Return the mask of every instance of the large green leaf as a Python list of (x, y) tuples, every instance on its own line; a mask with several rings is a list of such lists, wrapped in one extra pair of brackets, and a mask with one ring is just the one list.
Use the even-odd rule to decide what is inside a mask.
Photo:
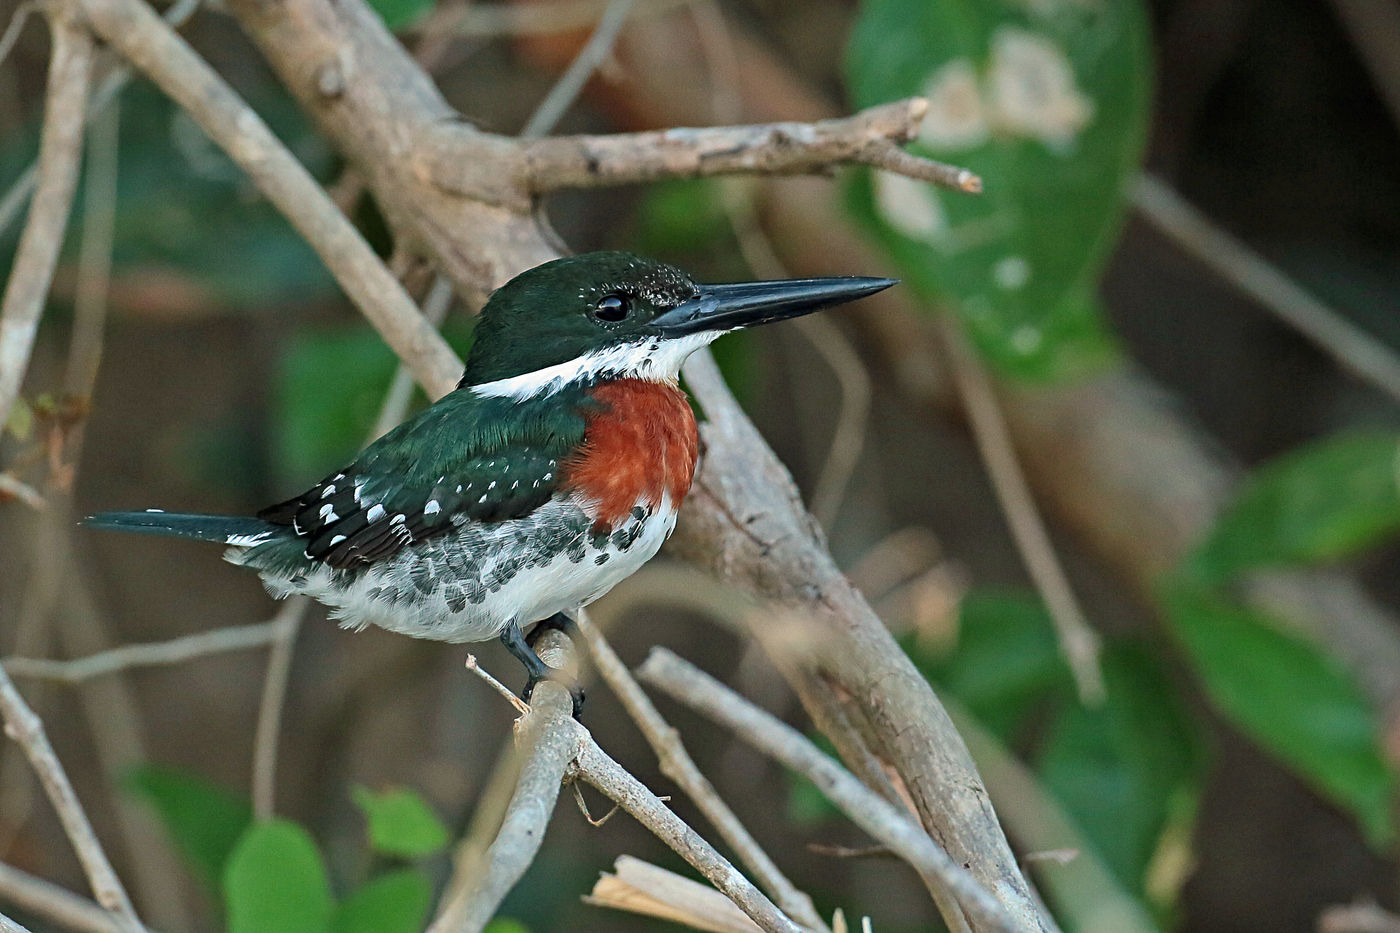
[(396, 787), (377, 793), (363, 786), (356, 786), (353, 791), (353, 802), (366, 814), (370, 846), (380, 853), (408, 858), (417, 858), (433, 854), (441, 850), (449, 840), (448, 831), (422, 797), (410, 788)]
[(1110, 345), (1092, 295), (1122, 216), (1124, 187), (1137, 166), (1144, 142), (1151, 68), (1148, 24), (1140, 0), (1044, 0), (865, 0), (848, 48), (848, 82), (857, 105), (866, 106), (913, 95), (927, 96), (932, 104), (913, 151), (965, 165), (984, 177), (985, 193), (977, 196), (945, 191), (886, 172), (863, 173), (853, 188), (852, 207), (877, 235), (910, 283), (929, 298), (950, 301), (979, 348), (1007, 373), (1042, 378), (1066, 374), (1104, 357)]
[(1205, 584), (1220, 584), (1242, 571), (1258, 566), (1300, 564), (1347, 557), (1400, 530), (1400, 437), (1391, 432), (1353, 433), (1315, 442), (1270, 463), (1252, 474), (1190, 561), (1190, 568)]
[(138, 766), (126, 779), (127, 789), (153, 806), (181, 854), (204, 880), (216, 889), (222, 878), (228, 858), (252, 819), (251, 808), (244, 799), (194, 774), (154, 764)]
[(238, 844), (229, 860), (224, 880), (228, 933), (329, 933), (333, 902), (321, 856), (310, 836), (301, 827), (287, 821), (276, 820), (251, 826)]
[(1151, 653), (1141, 647), (1119, 643), (1109, 647), (1101, 657), (1107, 694), (1106, 702), (1092, 709), (1076, 703), (1064, 704), (1052, 724), (1038, 758), (1038, 771), (1045, 786), (1060, 800), (1121, 882), (1141, 898), (1144, 893), (1148, 868), (1174, 818), (1184, 813), (1189, 819), (1199, 792), (1203, 757), (1188, 715)]
[(1377, 717), (1351, 678), (1324, 652), (1316, 646), (1283, 633), (1278, 624), (1216, 596), (1179, 585), (1165, 594), (1173, 627), (1214, 706), (1237, 727), (1286, 764), (1324, 796), (1351, 813), (1375, 845), (1385, 844), (1394, 836), (1389, 814), (1396, 779), (1381, 753)]
[(420, 870), (410, 868), (394, 871), (377, 877), (354, 892), (336, 910), (331, 927), (332, 933), (418, 933), (423, 929), (431, 905), (432, 884)]

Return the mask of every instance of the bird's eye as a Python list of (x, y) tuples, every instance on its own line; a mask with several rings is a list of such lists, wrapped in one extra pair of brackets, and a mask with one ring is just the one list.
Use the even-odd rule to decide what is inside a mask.
[(624, 320), (630, 312), (631, 306), (627, 296), (619, 294), (610, 294), (600, 299), (593, 309), (593, 316), (600, 321), (614, 323)]

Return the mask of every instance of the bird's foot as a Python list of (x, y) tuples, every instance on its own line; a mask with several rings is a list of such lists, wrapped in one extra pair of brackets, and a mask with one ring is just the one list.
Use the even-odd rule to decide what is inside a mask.
[(565, 677), (556, 669), (546, 667), (548, 672), (538, 675), (531, 673), (521, 693), (521, 698), (528, 703), (537, 685), (543, 680), (551, 680), (568, 689), (572, 700), (572, 715), (576, 720), (580, 718), (586, 693), (580, 684)]
[(501, 633), (500, 638), (507, 648), (526, 668), (528, 675), (527, 682), (520, 697), (528, 703), (536, 687), (542, 680), (552, 680), (566, 687), (572, 697), (574, 718), (579, 718), (584, 700), (584, 691), (580, 685), (543, 661), (533, 649), (533, 644), (543, 632), (553, 629), (564, 631), (574, 623), (561, 613), (542, 621), (535, 626), (528, 641), (522, 634), (518, 625), (512, 621)]

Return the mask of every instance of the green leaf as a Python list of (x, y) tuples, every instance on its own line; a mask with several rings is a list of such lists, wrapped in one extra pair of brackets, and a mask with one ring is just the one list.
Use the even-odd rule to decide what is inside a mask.
[(1038, 599), (1012, 591), (974, 590), (966, 595), (959, 608), (958, 635), (955, 649), (940, 657), (921, 647), (917, 640), (906, 640), (905, 647), (924, 675), (952, 694), (1003, 741), (1008, 741), (1032, 710), (1043, 708), (1047, 697), (1056, 694), (1069, 696), (1072, 690), (1071, 676), (1060, 652), (1050, 617)]
[(321, 857), (311, 837), (301, 827), (287, 821), (276, 820), (249, 827), (229, 859), (224, 881), (228, 933), (329, 933), (333, 902)]
[(1204, 759), (1191, 720), (1152, 654), (1137, 645), (1112, 644), (1101, 656), (1107, 695), (1103, 705), (1091, 709), (1077, 703), (1064, 703), (1049, 729), (1036, 766), (1044, 785), (1059, 799), (1121, 882), (1141, 898), (1145, 892), (1149, 867), (1170, 824), (1199, 794)]
[(1140, 0), (1028, 3), (1018, 0), (866, 0), (853, 31), (847, 54), (848, 84), (860, 107), (920, 94), (930, 99), (930, 109), (912, 151), (964, 165), (982, 176), (986, 190), (981, 196), (946, 191), (887, 172), (861, 172), (852, 189), (851, 208), (887, 249), (908, 283), (928, 298), (950, 303), (983, 353), (1007, 373), (1028, 378), (1060, 377), (1104, 360), (1111, 349), (1093, 293), (1122, 219), (1124, 190), (1138, 164), (1144, 145), (1151, 71), (1149, 26)]
[(492, 920), (485, 928), (484, 933), (530, 933), (527, 927), (515, 919), (504, 918)]
[(154, 808), (182, 856), (211, 887), (217, 888), (222, 878), (228, 858), (252, 819), (251, 809), (244, 799), (194, 774), (154, 764), (137, 767), (124, 781), (127, 790), (147, 802)]
[(1352, 678), (1316, 646), (1283, 633), (1278, 624), (1246, 608), (1225, 602), (1216, 596), (1178, 585), (1165, 595), (1173, 628), (1214, 706), (1238, 728), (1287, 765), (1325, 797), (1351, 813), (1374, 845), (1384, 845), (1394, 836), (1389, 814), (1396, 781), (1381, 752), (1378, 719)]
[(418, 858), (438, 852), (447, 844), (449, 837), (447, 830), (420, 795), (408, 788), (391, 788), (381, 793), (376, 793), (363, 786), (356, 786), (353, 791), (354, 803), (366, 814), (371, 847), (380, 853), (408, 858)]
[(309, 331), (295, 335), (285, 346), (275, 384), (275, 447), (278, 472), (289, 480), (321, 476), (345, 464), (362, 445), (375, 420), (398, 363), (393, 354), (369, 325), (356, 324), (334, 329)]
[(1400, 531), (1400, 437), (1390, 431), (1341, 435), (1313, 443), (1275, 460), (1253, 473), (1190, 560), (1189, 569), (1206, 584), (1217, 585), (1245, 570), (1261, 566), (1292, 565), (1332, 560), (1352, 555)]
[(413, 24), (426, 15), (434, 6), (433, 0), (370, 0), (370, 5), (383, 19), (390, 30), (395, 31)]
[(331, 927), (332, 933), (419, 933), (425, 925), (431, 904), (432, 884), (420, 870), (408, 868), (387, 873), (372, 880), (350, 895), (336, 910)]

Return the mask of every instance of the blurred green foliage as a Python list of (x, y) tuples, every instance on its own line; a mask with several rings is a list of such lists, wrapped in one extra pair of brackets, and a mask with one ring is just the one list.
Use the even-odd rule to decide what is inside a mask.
[(1094, 291), (1122, 219), (1124, 190), (1136, 169), (1144, 145), (1151, 66), (1148, 25), (1140, 0), (1026, 3), (1009, 0), (865, 0), (847, 50), (848, 87), (856, 105), (867, 106), (918, 94), (930, 99), (930, 111), (911, 150), (970, 168), (984, 178), (985, 190), (980, 196), (946, 191), (885, 172), (860, 172), (849, 200), (855, 216), (871, 230), (915, 290), (955, 311), (980, 350), (1005, 373), (1028, 378), (1059, 378), (1105, 358), (1110, 346)]
[(1400, 434), (1376, 431), (1333, 436), (1307, 445), (1273, 461), (1248, 477), (1232, 503), (1194, 554), (1187, 568), (1195, 579), (1206, 585), (1219, 585), (1250, 569), (1327, 562), (1354, 555), (1400, 531)]
[[(287, 820), (253, 821), (250, 806), (241, 799), (193, 774), (149, 764), (136, 770), (127, 782), (128, 790), (153, 806), (184, 858), (200, 876), (223, 891), (228, 933), (415, 933), (423, 928), (433, 903), (433, 884), (424, 868), (416, 863), (444, 852), (450, 834), (424, 799), (412, 789), (397, 787), (378, 792), (357, 785), (351, 796), (366, 817), (366, 842), (370, 850), (401, 863), (374, 874), (337, 901), (321, 854), (307, 830)], [(487, 927), (493, 933), (529, 933), (518, 922), (503, 918)]]

